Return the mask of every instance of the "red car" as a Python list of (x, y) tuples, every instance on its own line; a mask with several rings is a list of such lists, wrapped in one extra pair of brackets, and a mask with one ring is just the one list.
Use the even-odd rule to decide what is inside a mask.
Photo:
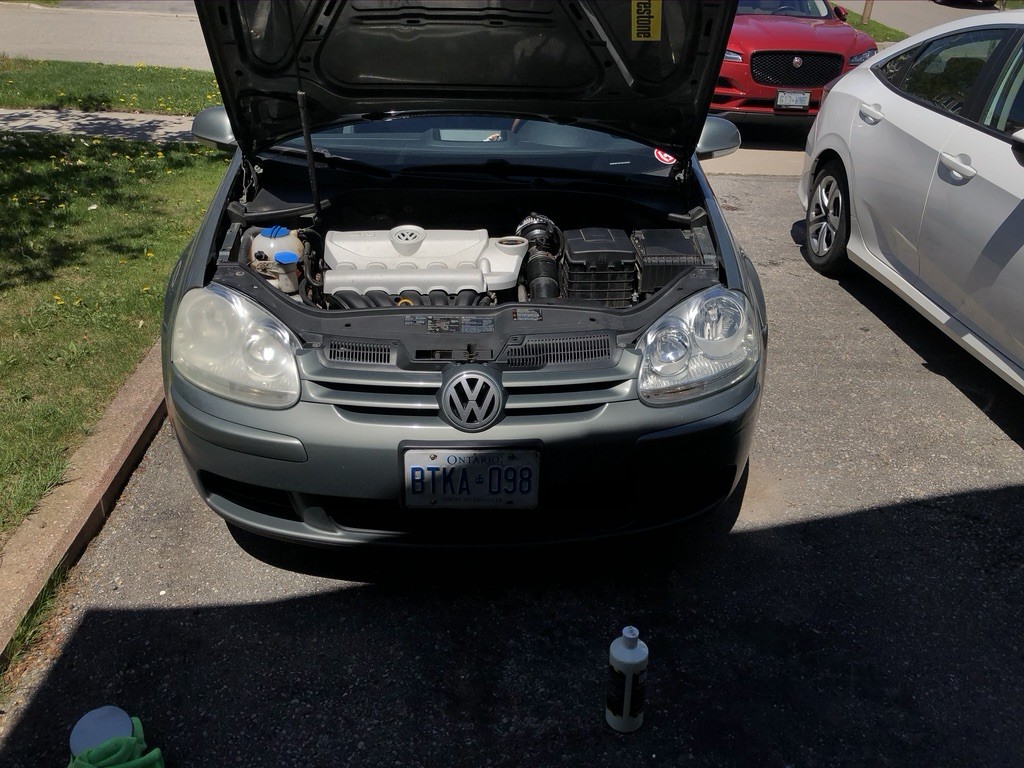
[(846, 10), (825, 0), (740, 0), (711, 105), (711, 112), (734, 119), (763, 120), (772, 121), (788, 117), (812, 118), (817, 112), (821, 100), (823, 86), (865, 61), (878, 51), (872, 37), (846, 24)]

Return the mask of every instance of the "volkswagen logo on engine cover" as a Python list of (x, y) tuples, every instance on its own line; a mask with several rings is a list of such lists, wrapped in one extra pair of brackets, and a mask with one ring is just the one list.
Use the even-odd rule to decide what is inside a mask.
[(479, 432), (492, 426), (503, 414), (505, 396), (497, 376), (488, 370), (477, 368), (460, 368), (450, 377), (446, 374), (446, 381), (439, 394), (440, 415), (447, 423), (464, 432)]

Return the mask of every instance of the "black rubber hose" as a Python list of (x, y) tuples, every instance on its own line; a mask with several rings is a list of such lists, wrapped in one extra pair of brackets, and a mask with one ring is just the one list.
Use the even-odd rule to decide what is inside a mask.
[[(318, 288), (323, 288), (323, 279), (315, 276), (322, 271), (322, 261), (321, 256), (323, 248), (323, 239), (314, 229), (303, 229), (298, 231), (304, 245), (302, 257), (304, 273), (310, 284)], [(309, 242), (310, 238), (316, 239), (320, 247), (316, 247)], [(311, 263), (315, 257), (316, 264)]]
[(245, 264), (249, 264), (250, 260), (249, 253), (253, 238), (261, 231), (259, 227), (249, 227), (244, 232), (242, 236), (238, 256), (239, 261)]
[(553, 254), (536, 248), (531, 248), (528, 254), (524, 272), (528, 284), (530, 299), (550, 299), (557, 298), (559, 294), (558, 271), (558, 260)]

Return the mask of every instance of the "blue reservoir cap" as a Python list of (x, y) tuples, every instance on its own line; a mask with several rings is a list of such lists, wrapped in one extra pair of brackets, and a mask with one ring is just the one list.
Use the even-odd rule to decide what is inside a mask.
[(287, 235), (289, 231), (286, 227), (278, 225), (268, 227), (261, 229), (261, 235), (270, 238), (278, 238)]
[(299, 259), (298, 255), (296, 253), (288, 251), (282, 251), (275, 254), (275, 261), (280, 264), (290, 264), (297, 263)]

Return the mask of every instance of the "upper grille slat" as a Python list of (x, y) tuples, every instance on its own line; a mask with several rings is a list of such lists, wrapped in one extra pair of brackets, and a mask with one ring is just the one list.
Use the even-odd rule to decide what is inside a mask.
[[(755, 82), (766, 85), (792, 87), (818, 87), (823, 86), (841, 74), (843, 65), (843, 56), (838, 54), (794, 51), (784, 52), (774, 51), (753, 53), (750, 58), (751, 76)], [(801, 63), (800, 67), (794, 66), (794, 59), (799, 59)]]
[(372, 364), (386, 364), (391, 362), (391, 346), (386, 344), (367, 342), (360, 342), (334, 339), (329, 342), (326, 352), (327, 359), (332, 362), (342, 362)]
[(517, 368), (539, 367), (544, 365), (589, 362), (610, 359), (612, 350), (610, 337), (603, 335), (531, 340), (519, 346), (510, 348), (507, 352), (508, 367)]

